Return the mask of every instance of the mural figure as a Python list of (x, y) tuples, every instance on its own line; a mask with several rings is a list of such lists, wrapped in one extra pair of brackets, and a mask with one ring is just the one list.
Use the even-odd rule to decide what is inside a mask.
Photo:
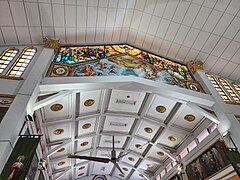
[(186, 166), (186, 170), (187, 174), (188, 177), (193, 180), (201, 180), (213, 175), (225, 167), (229, 164), (229, 162), (226, 158), (223, 148), (226, 147), (224, 143), (219, 141), (211, 147), (205, 152), (196, 159), (193, 162)]
[(24, 164), (23, 163), (26, 158), (24, 155), (21, 155), (17, 157), (17, 161), (13, 164), (11, 166), (11, 174), (9, 175), (7, 180), (17, 180), (20, 175), (21, 175)]

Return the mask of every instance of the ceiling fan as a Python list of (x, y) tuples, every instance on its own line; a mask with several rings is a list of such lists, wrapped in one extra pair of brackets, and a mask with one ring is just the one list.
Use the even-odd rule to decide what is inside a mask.
[(72, 155), (68, 155), (68, 158), (74, 158), (83, 159), (91, 161), (106, 163), (112, 162), (115, 166), (121, 173), (121, 174), (125, 174), (124, 173), (118, 164), (118, 163), (120, 159), (121, 158), (125, 156), (131, 152), (128, 152), (120, 156), (116, 157), (116, 151), (114, 145), (114, 136), (112, 137), (113, 143), (112, 142), (113, 146), (113, 147), (111, 151), (111, 158), (104, 158), (98, 157), (84, 156)]

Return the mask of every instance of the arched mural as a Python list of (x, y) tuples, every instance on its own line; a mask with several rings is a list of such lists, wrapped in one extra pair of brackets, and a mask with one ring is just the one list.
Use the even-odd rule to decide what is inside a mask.
[[(139, 49), (125, 44), (119, 45), (81, 46), (69, 47), (67, 46), (59, 48), (57, 53), (50, 67), (47, 75), (48, 77), (71, 76), (79, 76), (77, 77), (86, 76), (131, 76), (138, 77), (161, 82), (171, 85), (175, 85), (180, 87), (184, 87), (189, 89), (189, 82), (195, 82), (194, 86), (199, 86), (199, 84), (194, 81), (192, 76), (186, 65), (181, 64)], [(199, 88), (200, 87), (191, 90), (201, 91), (203, 89)]]

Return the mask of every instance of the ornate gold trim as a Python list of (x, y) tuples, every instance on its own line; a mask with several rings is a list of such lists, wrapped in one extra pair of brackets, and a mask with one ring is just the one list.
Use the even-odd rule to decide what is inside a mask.
[(81, 170), (85, 168), (85, 166), (82, 166), (77, 169), (80, 170)]
[(80, 173), (80, 174), (77, 175), (80, 176), (84, 175), (84, 173)]
[(63, 109), (63, 105), (59, 103), (55, 104), (54, 104), (50, 107), (51, 111), (57, 112), (58, 111), (62, 110)]
[(91, 127), (91, 123), (87, 123), (83, 125), (82, 124), (82, 129), (87, 129)]
[(166, 112), (166, 107), (161, 105), (160, 105), (156, 107), (156, 111), (160, 113), (162, 113)]
[(142, 149), (142, 145), (140, 144), (135, 144), (135, 147), (138, 149)]
[(84, 146), (88, 145), (88, 142), (86, 140), (84, 143), (83, 141), (80, 145), (80, 146)]
[(84, 106), (88, 107), (92, 106), (95, 102), (95, 100), (93, 99), (89, 99), (84, 102)]
[(147, 128), (144, 128), (144, 131), (147, 133), (152, 133), (153, 131), (153, 129), (149, 127), (145, 127)]
[(174, 136), (168, 136), (168, 140), (172, 142), (174, 142), (178, 139)]
[(128, 157), (128, 160), (134, 162), (136, 160), (132, 157)]
[(50, 48), (55, 50), (56, 52), (60, 46), (60, 40), (53, 40), (49, 38), (47, 36), (43, 38), (44, 48)]
[(65, 164), (65, 163), (66, 162), (62, 161), (56, 164), (59, 166), (61, 166)]
[(191, 122), (195, 120), (197, 118), (195, 116), (191, 114), (188, 114), (184, 116), (184, 119), (189, 122)]
[(59, 135), (63, 133), (64, 131), (64, 129), (57, 129), (52, 133), (55, 135)]
[(165, 155), (162, 151), (158, 151), (155, 153), (159, 156), (164, 156)]
[(125, 171), (129, 171), (129, 169), (124, 167), (125, 168), (121, 168)]
[(192, 60), (188, 62), (188, 68), (192, 71), (193, 75), (197, 70), (203, 70), (204, 68), (203, 67), (204, 63), (200, 61), (192, 61)]

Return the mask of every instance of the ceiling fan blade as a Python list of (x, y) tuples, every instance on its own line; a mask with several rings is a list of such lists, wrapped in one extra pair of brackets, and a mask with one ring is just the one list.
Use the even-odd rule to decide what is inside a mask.
[(114, 164), (116, 167), (121, 173), (121, 174), (125, 174), (124, 173), (120, 167), (117, 163), (114, 163)]
[(84, 156), (72, 155), (68, 155), (68, 158), (75, 158), (88, 160), (93, 161), (105, 163), (109, 163), (111, 160), (107, 158), (95, 157)]
[(130, 151), (120, 156), (118, 156), (117, 160), (118, 160), (123, 157), (127, 155), (133, 151)]

